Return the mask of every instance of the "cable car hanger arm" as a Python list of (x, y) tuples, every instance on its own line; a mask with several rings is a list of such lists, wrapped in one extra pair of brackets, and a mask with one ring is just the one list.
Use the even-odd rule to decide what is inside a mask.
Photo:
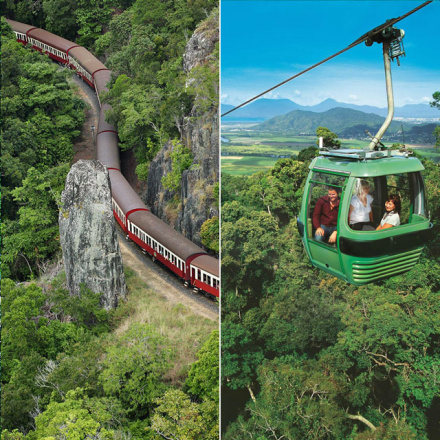
[(373, 41), (373, 37), (400, 21), (424, 7), (431, 3), (434, 0), (430, 0), (423, 3), (402, 16), (388, 20), (384, 23), (361, 36), (347, 47), (328, 57), (304, 70), (296, 74), (280, 83), (261, 93), (241, 104), (226, 112), (221, 115), (221, 118), (232, 112), (244, 106), (269, 92), (294, 79), (343, 53), (367, 40), (371, 41), (371, 45)]

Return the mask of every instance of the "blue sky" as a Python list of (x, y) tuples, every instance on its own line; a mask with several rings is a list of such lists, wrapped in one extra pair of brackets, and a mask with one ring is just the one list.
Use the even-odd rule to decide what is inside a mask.
[[(221, 0), (221, 99), (223, 103), (237, 105), (349, 45), (360, 36), (389, 19), (402, 15), (423, 2), (415, 1), (281, 1)], [(264, 96), (266, 98), (288, 98), (302, 105), (314, 105), (328, 98), (355, 104), (387, 107), (383, 64), (382, 47), (376, 43), (369, 47), (362, 43), (356, 47)], [(440, 90), (440, 65), (439, 46), (440, 2), (438, 0), (394, 25), (405, 30), (404, 45), (407, 57), (401, 58), (401, 67), (392, 61), (392, 71), (395, 102), (396, 106), (428, 102), (434, 91)]]

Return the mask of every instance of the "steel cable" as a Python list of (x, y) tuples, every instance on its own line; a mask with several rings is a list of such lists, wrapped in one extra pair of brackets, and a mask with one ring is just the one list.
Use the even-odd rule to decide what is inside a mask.
[(288, 82), (298, 77), (320, 65), (351, 49), (387, 28), (402, 20), (412, 14), (429, 4), (434, 0), (430, 0), (425, 2), (407, 13), (397, 18), (391, 19), (379, 26), (366, 33), (345, 48), (330, 56), (304, 70), (296, 74), (280, 83), (261, 93), (221, 115), (223, 117), (232, 112), (242, 107), (258, 98)]

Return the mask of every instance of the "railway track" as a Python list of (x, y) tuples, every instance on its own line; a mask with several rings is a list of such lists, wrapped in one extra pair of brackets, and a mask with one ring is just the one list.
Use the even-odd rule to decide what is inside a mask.
[[(213, 320), (217, 320), (219, 311), (217, 302), (204, 296), (203, 293), (195, 293), (192, 288), (187, 288), (183, 285), (183, 281), (157, 262), (153, 262), (151, 258), (143, 253), (141, 248), (134, 242), (125, 238), (125, 234), (116, 222), (117, 232), (124, 264), (130, 266), (138, 275), (151, 288), (158, 294), (166, 298), (172, 302), (179, 302), (183, 303), (189, 307), (197, 314)], [(73, 82), (79, 86), (81, 90), (80, 96), (92, 107), (89, 111), (96, 127), (97, 125), (97, 116), (100, 110), (99, 103), (93, 90), (83, 81), (75, 75), (72, 75)], [(75, 159), (90, 157), (96, 159), (96, 147), (91, 143), (92, 152), (87, 151), (86, 157), (83, 157), (85, 152), (81, 149), (80, 155)], [(83, 127), (83, 131), (81, 139), (92, 139), (89, 123), (85, 123)]]

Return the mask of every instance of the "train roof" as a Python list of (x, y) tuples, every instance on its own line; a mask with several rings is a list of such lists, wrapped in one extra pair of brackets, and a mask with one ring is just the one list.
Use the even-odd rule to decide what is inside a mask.
[(78, 46), (69, 51), (69, 55), (72, 55), (81, 65), (83, 67), (94, 77), (94, 73), (100, 70), (108, 70), (106, 66), (100, 61), (90, 52), (86, 49), (80, 46)]
[(210, 273), (215, 276), (219, 277), (219, 261), (216, 259), (208, 255), (202, 255), (195, 258), (191, 261), (191, 265), (192, 265), (205, 271)]
[(105, 112), (110, 109), (113, 108), (108, 104), (102, 104), (100, 113), (99, 117), (98, 128), (98, 133), (109, 131), (111, 131), (116, 132), (116, 128), (112, 125), (105, 121)]
[(112, 196), (115, 200), (118, 205), (126, 215), (130, 211), (134, 209), (147, 209), (143, 202), (130, 185), (120, 171), (114, 170), (108, 170), (111, 182), (112, 188)]
[(146, 211), (138, 211), (132, 213), (129, 218), (129, 219), (150, 236), (158, 241), (169, 250), (185, 261), (192, 255), (200, 253), (207, 254), (199, 247), (180, 233), (176, 231), (170, 226), (151, 213)]
[(71, 49), (77, 46), (77, 44), (58, 36), (51, 33), (45, 30), (36, 28), (29, 31), (28, 36), (36, 39), (48, 45), (66, 53)]
[(9, 19), (6, 19), (6, 22), (10, 25), (13, 30), (23, 34), (26, 34), (29, 30), (33, 29), (37, 29), (37, 27), (35, 26), (29, 25)]
[(120, 163), (118, 142), (118, 138), (117, 133), (110, 131), (108, 132), (104, 132), (98, 133), (97, 138), (97, 157), (100, 162), (108, 168), (115, 168), (120, 170)]
[(350, 175), (356, 177), (372, 177), (390, 174), (395, 174), (424, 171), (424, 167), (418, 158), (402, 155), (387, 156), (386, 153), (379, 152), (371, 153), (364, 158), (359, 158), (353, 153), (346, 153), (342, 150), (339, 155), (332, 155), (316, 157), (308, 167), (312, 170), (321, 171), (326, 171)]
[(108, 89), (107, 85), (110, 80), (111, 76), (111, 71), (109, 70), (101, 70), (97, 72), (96, 72), (94, 76), (95, 84), (98, 95), (103, 91), (108, 91)]

